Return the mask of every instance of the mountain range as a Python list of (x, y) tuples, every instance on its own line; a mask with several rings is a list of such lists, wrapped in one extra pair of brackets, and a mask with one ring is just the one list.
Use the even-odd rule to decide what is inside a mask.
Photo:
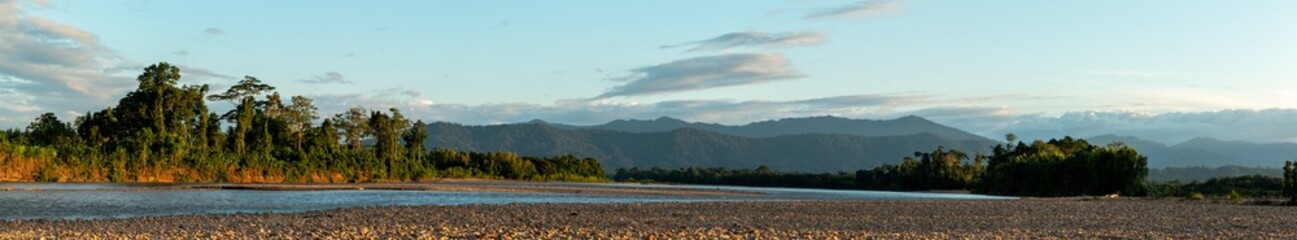
[[(812, 133), (849, 135), (867, 137), (896, 136), (930, 133), (950, 140), (990, 140), (984, 137), (939, 124), (917, 116), (908, 116), (890, 120), (875, 120), (851, 119), (828, 116), (821, 117), (793, 118), (756, 122), (740, 126), (732, 126), (710, 123), (692, 123), (669, 117), (663, 117), (653, 120), (616, 120), (605, 124), (592, 126), (578, 126), (551, 124), (557, 127), (567, 129), (599, 129), (637, 133), (656, 132), (665, 132), (685, 128), (689, 128), (743, 137), (758, 138)], [(531, 123), (546, 123), (540, 120), (535, 120)]]
[(793, 118), (734, 126), (704, 123), (692, 123), (665, 117), (653, 120), (619, 120), (600, 125), (584, 126), (553, 124), (538, 120), (526, 123), (480, 126), (470, 126), (441, 122), (429, 124), (430, 137), (427, 146), (476, 151), (512, 151), (524, 155), (538, 155), (542, 156), (568, 154), (599, 159), (606, 169), (639, 167), (643, 168), (660, 167), (664, 168), (697, 167), (753, 168), (764, 165), (782, 171), (821, 172), (853, 171), (899, 161), (917, 151), (929, 151), (941, 147), (969, 152), (985, 152), (998, 142), (956, 129), (944, 126), (919, 117), (910, 116), (891, 120), (859, 120), (831, 117)]
[(1108, 144), (1116, 142), (1120, 142), (1132, 147), (1149, 158), (1149, 167), (1154, 168), (1199, 166), (1208, 167), (1236, 166), (1257, 167), (1283, 167), (1284, 161), (1297, 159), (1297, 144), (1291, 143), (1256, 143), (1241, 141), (1225, 141), (1204, 137), (1195, 138), (1179, 144), (1170, 145), (1129, 136), (1103, 135), (1086, 139), (1093, 144)]
[[(427, 146), (476, 151), (511, 151), (524, 155), (545, 156), (569, 154), (599, 159), (606, 169), (639, 167), (644, 168), (715, 167), (738, 168), (753, 168), (764, 165), (781, 171), (822, 172), (851, 171), (895, 163), (917, 151), (930, 151), (940, 146), (972, 153), (985, 152), (1000, 142), (914, 116), (885, 120), (863, 120), (827, 117), (790, 118), (758, 122), (738, 126), (692, 122), (666, 117), (650, 120), (618, 120), (599, 125), (581, 126), (550, 123), (540, 120), (523, 123), (477, 126), (440, 122), (428, 124), (430, 136)], [(1297, 143), (1257, 143), (1199, 138), (1173, 145), (1126, 136), (1103, 135), (1086, 139), (1092, 143), (1102, 145), (1119, 142), (1135, 148), (1149, 158), (1149, 168), (1242, 166), (1253, 167), (1282, 167), (1283, 161), (1297, 158)]]

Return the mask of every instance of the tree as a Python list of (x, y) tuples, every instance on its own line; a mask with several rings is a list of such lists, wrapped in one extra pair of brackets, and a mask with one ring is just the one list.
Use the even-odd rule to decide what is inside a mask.
[[(167, 159), (174, 160), (193, 143), (189, 141), (195, 127), (205, 114), (206, 104), (201, 100), (203, 93), (207, 90), (207, 86), (176, 86), (181, 77), (179, 67), (163, 62), (146, 67), (144, 71), (138, 78), (139, 87), (120, 100), (117, 107), (111, 110), (115, 117), (108, 126), (102, 126), (99, 130), (110, 130), (110, 133), (105, 134), (110, 143), (117, 142), (126, 142), (118, 145), (130, 148), (155, 148), (161, 153), (170, 155)], [(147, 135), (154, 139), (143, 139)], [(150, 134), (142, 134), (147, 130)]]
[(235, 124), (230, 130), (230, 146), (236, 154), (244, 154), (247, 148), (247, 141), (249, 136), (249, 132), (252, 130), (253, 122), (255, 115), (255, 102), (253, 96), (245, 96), (240, 104), (233, 110), (234, 114), (226, 114), (235, 117)]
[(311, 121), (319, 118), (316, 113), (317, 109), (313, 104), (311, 99), (301, 96), (292, 96), (291, 103), (286, 109), (284, 119), (287, 125), (287, 129), (292, 136), (292, 140), (297, 151), (301, 151), (305, 136), (305, 132), (311, 128)]
[(405, 172), (395, 166), (403, 165), (400, 142), (401, 136), (409, 125), (409, 121), (404, 118), (397, 109), (392, 107), (390, 116), (380, 111), (373, 111), (369, 120), (369, 128), (373, 134), (375, 144), (373, 149), (380, 160), (385, 161), (388, 166), (388, 173), (397, 176), (403, 176)]
[(36, 118), (26, 129), (29, 135), (29, 139), (33, 144), (40, 145), (53, 145), (76, 136), (74, 129), (69, 125), (60, 121), (54, 113), (45, 113)]
[(1283, 180), (1282, 184), (1283, 194), (1289, 198), (1289, 204), (1297, 203), (1297, 172), (1297, 168), (1295, 168), (1293, 161), (1285, 161), (1285, 165), (1283, 168)]
[(409, 157), (413, 160), (418, 161), (422, 161), (424, 157), (425, 151), (424, 144), (429, 135), (429, 134), (426, 128), (426, 124), (421, 120), (417, 120), (409, 129), (402, 134), (402, 140), (404, 140), (406, 149), (409, 153)]
[(333, 121), (342, 132), (343, 140), (355, 151), (359, 151), (363, 148), (362, 140), (369, 135), (370, 129), (369, 120), (366, 114), (366, 110), (361, 107), (353, 107), (347, 111), (334, 116)]
[[(251, 97), (254, 99), (263, 93), (275, 90), (276, 88), (270, 85), (262, 83), (260, 80), (252, 76), (245, 76), (243, 80), (232, 86), (224, 92), (220, 94), (215, 94), (207, 96), (207, 99), (211, 101), (227, 101), (237, 106), (242, 104), (246, 98)], [(238, 109), (234, 109), (221, 116), (224, 119), (231, 119), (235, 117), (232, 115), (237, 113)]]

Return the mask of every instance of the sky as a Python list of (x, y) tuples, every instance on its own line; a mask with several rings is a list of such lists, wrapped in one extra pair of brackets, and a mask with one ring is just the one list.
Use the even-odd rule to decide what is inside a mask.
[[(1297, 27), (1297, 0), (1230, 1), (1178, 0), (1122, 1), (953, 1), (907, 0), (823, 1), (364, 1), (302, 0), (253, 1), (47, 0), (0, 0), (0, 128), (21, 128), (41, 113), (52, 112), (67, 120), (111, 105), (137, 86), (134, 79), (148, 65), (165, 61), (182, 67), (182, 84), (207, 84), (218, 93), (246, 76), (255, 76), (287, 96), (300, 95), (312, 98), (326, 117), (357, 105), (371, 109), (399, 108), (408, 118), (474, 124), (496, 124), (541, 120), (586, 126), (621, 119), (650, 119), (667, 116), (689, 121), (734, 124), (794, 117), (833, 116), (862, 119), (886, 119), (914, 115), (999, 140), (1007, 132), (1028, 139), (1111, 134), (1132, 136), (1173, 144), (1200, 137), (1261, 142), (1297, 142)], [(229, 102), (208, 102), (214, 110), (230, 109)]]

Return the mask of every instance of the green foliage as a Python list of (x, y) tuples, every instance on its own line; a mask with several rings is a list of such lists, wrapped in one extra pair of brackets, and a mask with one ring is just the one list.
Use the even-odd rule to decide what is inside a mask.
[(1149, 169), (1149, 174), (1147, 179), (1151, 181), (1168, 181), (1172, 180), (1189, 181), (1204, 181), (1212, 178), (1223, 177), (1261, 175), (1270, 176), (1278, 178), (1282, 178), (1283, 171), (1278, 166), (1270, 167), (1249, 167), (1229, 165), (1212, 168), (1199, 166), (1195, 167), (1170, 167), (1158, 169)]
[(1206, 196), (1204, 194), (1196, 192), (1192, 192), (1194, 193), (1190, 193), (1186, 198), (1186, 199), (1191, 200), (1205, 200), (1206, 198)]
[(1195, 192), (1213, 196), (1228, 196), (1236, 194), (1247, 197), (1270, 197), (1283, 196), (1283, 179), (1277, 177), (1258, 175), (1214, 178), (1203, 181), (1194, 181), (1186, 183), (1178, 181), (1152, 182), (1147, 184), (1147, 196), (1156, 197), (1184, 197)]
[(62, 122), (52, 113), (45, 113), (38, 117), (27, 129), (30, 141), (34, 144), (41, 145), (51, 145), (65, 141), (70, 141), (75, 135), (74, 129), (67, 124)]
[[(11, 169), (0, 178), (39, 181), (188, 182), (336, 182), (405, 181), (446, 176), (502, 179), (602, 181), (606, 176), (597, 160), (587, 158), (579, 159), (569, 155), (545, 158), (521, 157), (512, 153), (481, 153), (436, 149), (429, 153), (422, 147), (429, 133), (420, 120), (413, 126), (396, 110), (367, 112), (361, 108), (354, 108), (316, 126), (311, 122), (319, 117), (310, 98), (293, 96), (288, 106), (274, 87), (249, 76), (223, 93), (206, 96), (210, 100), (230, 101), (236, 108), (221, 116), (209, 111), (204, 100), (208, 86), (177, 86), (181, 77), (178, 67), (165, 63), (148, 66), (138, 78), (139, 86), (114, 106), (79, 117), (73, 124), (64, 123), (51, 113), (42, 114), (26, 130), (6, 130), (0, 133), (0, 163)], [(224, 133), (221, 129), (221, 119), (233, 124)], [(372, 139), (373, 145), (365, 146), (364, 139)]]
[(972, 162), (968, 161), (969, 156), (965, 153), (954, 150), (947, 150), (939, 147), (934, 151), (929, 153), (921, 152), (914, 152), (914, 158), (907, 157), (898, 165), (885, 165), (877, 167), (870, 171), (862, 170), (856, 172), (855, 181), (858, 188), (878, 190), (902, 190), (907, 191), (941, 189), (971, 189), (977, 185), (985, 171), (983, 166), (984, 156), (975, 156)]
[(1236, 202), (1241, 201), (1243, 200), (1243, 196), (1236, 191), (1235, 190), (1231, 190), (1228, 196), (1231, 201), (1235, 201)]
[(1095, 146), (1083, 140), (1066, 137), (1062, 139), (1053, 139), (1047, 142), (1037, 140), (1030, 145), (1020, 142), (1013, 147), (996, 146), (989, 160), (985, 175), (976, 192), (992, 194), (1028, 196), (1054, 196), (1103, 195), (1120, 192), (1129, 195), (1139, 195), (1144, 194), (1143, 180), (1147, 175), (1147, 158), (1141, 155), (1132, 148), (1123, 145)]
[(939, 148), (931, 152), (915, 152), (913, 157), (907, 157), (897, 165), (883, 165), (870, 170), (860, 170), (855, 173), (788, 173), (774, 172), (765, 167), (751, 170), (727, 170), (723, 168), (683, 168), (672, 170), (657, 168), (646, 170), (637, 168), (617, 170), (614, 179), (620, 181), (639, 181), (760, 186), (916, 191), (923, 190), (972, 190), (983, 193), (1008, 195), (1049, 196), (1103, 195), (1119, 192), (1135, 195), (1144, 194), (1145, 186), (1143, 182), (1147, 173), (1146, 158), (1126, 146), (1093, 146), (1082, 140), (1068, 137), (1060, 140), (1037, 141), (1030, 145), (1019, 142), (1016, 147), (997, 146), (992, 156), (977, 155), (970, 157), (967, 153)]
[(1283, 195), (1289, 197), (1289, 204), (1297, 203), (1297, 166), (1294, 166), (1294, 162), (1290, 161), (1285, 161), (1285, 165), (1283, 168), (1283, 177), (1281, 186)]

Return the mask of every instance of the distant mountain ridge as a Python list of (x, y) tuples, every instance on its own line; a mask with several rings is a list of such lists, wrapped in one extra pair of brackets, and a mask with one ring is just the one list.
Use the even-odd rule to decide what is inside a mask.
[(1093, 143), (1100, 144), (1107, 144), (1115, 142), (1122, 142), (1134, 148), (1149, 158), (1149, 168), (1202, 166), (1209, 167), (1218, 167), (1232, 165), (1250, 167), (1283, 167), (1284, 161), (1297, 159), (1297, 144), (1291, 143), (1256, 143), (1241, 141), (1225, 141), (1204, 137), (1197, 138), (1178, 144), (1169, 146), (1162, 143), (1127, 136), (1103, 135), (1086, 139)]
[[(692, 123), (670, 118), (660, 118), (656, 120), (621, 120), (594, 126), (576, 126), (547, 123), (539, 120), (526, 123), (480, 126), (470, 126), (441, 122), (428, 124), (429, 136), (426, 147), (440, 147), (474, 151), (510, 151), (525, 155), (543, 156), (569, 154), (599, 159), (606, 169), (638, 167), (644, 168), (659, 167), (667, 168), (694, 167), (754, 168), (762, 165), (783, 171), (824, 172), (853, 171), (888, 163), (895, 163), (917, 151), (930, 151), (940, 146), (970, 152), (985, 152), (998, 142), (934, 123), (918, 117), (909, 117), (893, 120), (857, 120), (829, 117), (789, 119), (756, 123), (736, 127), (716, 124)], [(867, 131), (875, 128), (879, 133)], [(720, 131), (744, 134), (727, 134)], [(834, 126), (844, 128), (835, 131)]]
[[(717, 132), (730, 135), (755, 138), (817, 133), (826, 134), (838, 134), (869, 137), (910, 135), (928, 133), (954, 140), (990, 140), (990, 139), (954, 128), (942, 125), (917, 116), (909, 116), (888, 120), (851, 119), (831, 116), (791, 118), (750, 123), (745, 125), (733, 126), (710, 123), (693, 123), (669, 117), (663, 117), (652, 120), (616, 120), (605, 124), (589, 126), (580, 126), (551, 124), (564, 129), (602, 129), (635, 133), (658, 132), (666, 132), (684, 128), (690, 128)], [(544, 121), (532, 121), (538, 123)]]

